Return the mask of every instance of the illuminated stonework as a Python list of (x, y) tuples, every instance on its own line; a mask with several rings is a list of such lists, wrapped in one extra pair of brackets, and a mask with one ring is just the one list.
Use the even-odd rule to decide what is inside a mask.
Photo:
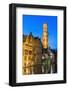
[(23, 56), (22, 54), (23, 58), (22, 62), (23, 64), (21, 65), (23, 65), (22, 69), (22, 73), (25, 75), (32, 74), (37, 74), (41, 73), (41, 66), (42, 52), (42, 47), (40, 39), (37, 37), (33, 37), (32, 33), (31, 32), (29, 36), (25, 36), (24, 34), (23, 39), (23, 47), (22, 45), (23, 49), (22, 47), (23, 51), (22, 49), (23, 53), (22, 52)]
[(48, 47), (48, 30), (47, 32), (48, 27), (46, 23), (44, 24), (43, 25), (43, 31), (42, 42), (43, 48), (47, 49)]

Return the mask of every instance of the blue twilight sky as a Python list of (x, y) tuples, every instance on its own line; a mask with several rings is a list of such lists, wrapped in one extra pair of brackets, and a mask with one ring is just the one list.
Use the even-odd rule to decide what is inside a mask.
[(30, 15), (23, 15), (22, 18), (23, 25), (22, 26), (23, 30), (22, 28), (22, 33), (24, 33), (24, 35), (29, 35), (29, 34), (31, 31), (34, 37), (38, 37), (42, 39), (42, 37), (43, 27), (42, 27), (44, 23), (47, 23), (48, 25), (48, 42), (49, 46), (53, 49), (57, 49), (57, 16), (44, 16)]

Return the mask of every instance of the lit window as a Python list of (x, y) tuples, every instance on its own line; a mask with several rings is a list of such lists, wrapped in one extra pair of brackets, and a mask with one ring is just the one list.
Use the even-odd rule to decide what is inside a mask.
[(29, 55), (33, 54), (32, 53), (32, 51), (29, 51)]
[(25, 54), (27, 55), (28, 54), (28, 50), (25, 50)]
[(31, 56), (29, 56), (29, 60), (31, 60)]
[(27, 60), (27, 56), (24, 56), (24, 60)]

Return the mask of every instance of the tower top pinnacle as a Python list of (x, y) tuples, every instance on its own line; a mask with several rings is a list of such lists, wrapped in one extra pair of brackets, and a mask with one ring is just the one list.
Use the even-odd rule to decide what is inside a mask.
[(43, 26), (43, 30), (46, 31), (47, 31), (48, 26), (47, 23), (44, 23)]

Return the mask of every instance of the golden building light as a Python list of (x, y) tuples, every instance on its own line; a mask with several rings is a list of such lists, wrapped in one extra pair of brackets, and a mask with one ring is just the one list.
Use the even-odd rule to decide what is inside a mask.
[(43, 29), (42, 42), (43, 48), (47, 49), (48, 47), (48, 33), (47, 28), (48, 30), (48, 26), (45, 22), (43, 25)]

